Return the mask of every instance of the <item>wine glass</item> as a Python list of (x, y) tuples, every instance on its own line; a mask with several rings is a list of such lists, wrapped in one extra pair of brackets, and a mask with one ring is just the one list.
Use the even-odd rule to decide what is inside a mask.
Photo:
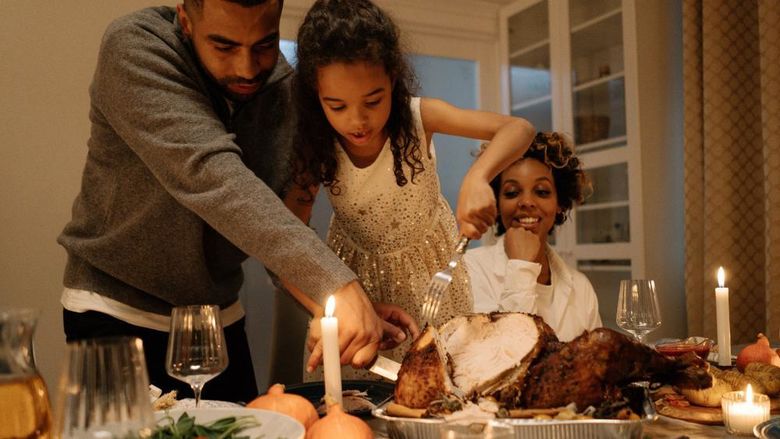
[(196, 409), (199, 405), (201, 393), (205, 383), (217, 376), (228, 367), (228, 359), (224, 334), (218, 306), (214, 305), (194, 305), (173, 308), (171, 317), (169, 338), (166, 357), (166, 370), (169, 375), (190, 385), (194, 393)]
[(55, 405), (55, 437), (66, 439), (100, 439), (110, 437), (149, 437), (155, 424), (152, 406), (149, 396), (149, 384), (141, 339), (130, 337), (110, 337), (90, 339), (69, 343), (67, 347), (65, 362), (59, 383), (57, 401)]
[(620, 285), (616, 316), (616, 322), (619, 327), (633, 335), (640, 343), (644, 342), (645, 336), (661, 326), (661, 316), (656, 291), (655, 282), (651, 280), (635, 280), (621, 280)]

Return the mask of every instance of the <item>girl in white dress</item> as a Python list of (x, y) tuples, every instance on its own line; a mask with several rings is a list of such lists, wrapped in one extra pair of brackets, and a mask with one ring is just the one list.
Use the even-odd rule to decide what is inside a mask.
[[(324, 186), (334, 210), (326, 242), (356, 274), (372, 302), (397, 305), (419, 321), (423, 296), (433, 274), (446, 266), (460, 234), (476, 240), (492, 225), (496, 216), (496, 203), (489, 182), (524, 153), (533, 138), (534, 129), (526, 120), (487, 112), (460, 109), (440, 100), (412, 96), (413, 75), (399, 45), (399, 30), (382, 10), (368, 0), (321, 0), (314, 3), (299, 29), (293, 93), (298, 112), (299, 126), (296, 148), (297, 188), (308, 188), (310, 202), (320, 185)], [(436, 154), (431, 138), (435, 132), (491, 141), (489, 147), (467, 172), (460, 189), (456, 218), (442, 195), (436, 169)], [(460, 265), (455, 272), (434, 324), (438, 325), (452, 317), (473, 311), (466, 270)], [(309, 372), (319, 362), (318, 325), (311, 325)], [(385, 354), (400, 362), (408, 347), (408, 340)], [(344, 370), (344, 378), (377, 378), (364, 371)], [(387, 321), (394, 321), (392, 313), (381, 307), (376, 310)], [(288, 197), (288, 205), (301, 200), (293, 189)], [(302, 220), (308, 221), (310, 209), (300, 208)], [(308, 309), (316, 316), (323, 311), (315, 304)]]

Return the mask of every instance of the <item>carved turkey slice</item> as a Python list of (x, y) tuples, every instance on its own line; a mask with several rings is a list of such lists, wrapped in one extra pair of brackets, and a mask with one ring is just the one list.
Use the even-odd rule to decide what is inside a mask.
[(412, 408), (427, 408), (430, 403), (444, 395), (451, 395), (455, 390), (450, 377), (451, 359), (444, 350), (438, 331), (432, 326), (427, 326), (421, 334), (414, 342), (405, 357), (399, 371), (394, 391), (394, 398), (396, 403)]
[(394, 394), (396, 403), (414, 408), (426, 408), (432, 401), (454, 393), (468, 397), (492, 395), (505, 400), (515, 400), (520, 392), (527, 370), (546, 344), (557, 340), (551, 328), (539, 317), (520, 313), (470, 314), (454, 318), (443, 325), (439, 331), (429, 326), (414, 343), (405, 357), (398, 375)]
[(445, 349), (452, 359), (452, 377), (454, 384), (468, 396), (487, 396), (511, 387), (521, 388), (527, 370), (546, 344), (557, 339), (552, 329), (540, 317), (519, 313), (495, 313), (493, 314), (476, 314), (454, 318), (443, 325), (440, 330)]

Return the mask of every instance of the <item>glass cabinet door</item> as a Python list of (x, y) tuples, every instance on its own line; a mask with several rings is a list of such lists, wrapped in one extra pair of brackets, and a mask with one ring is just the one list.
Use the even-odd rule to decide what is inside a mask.
[(508, 17), (508, 37), (510, 109), (512, 115), (525, 118), (531, 122), (538, 131), (549, 131), (553, 129), (550, 60), (550, 50), (548, 1), (544, 0)]
[[(625, 152), (627, 144), (626, 128), (625, 81), (623, 57), (623, 34), (621, 0), (569, 0), (569, 23), (572, 90), (572, 108), (574, 135), (577, 151), (588, 168), (587, 172), (593, 184), (593, 193), (586, 203), (576, 209), (576, 245), (630, 243), (628, 164)], [(594, 161), (601, 165), (593, 166)]]
[(627, 137), (622, 0), (569, 0), (568, 9), (570, 48), (572, 125), (577, 151), (586, 166), (586, 172), (593, 185), (593, 193), (584, 204), (575, 208), (574, 219), (576, 240), (574, 252), (578, 267), (590, 280), (598, 294), (601, 314), (605, 326), (616, 328), (614, 321), (619, 280), (630, 278), (633, 269), (631, 241), (628, 136)]
[(625, 146), (626, 141), (625, 93), (623, 53), (621, 0), (569, 0), (569, 11), (572, 96), (574, 138), (580, 152)]
[(586, 171), (593, 185), (593, 193), (584, 204), (578, 207), (576, 216), (577, 244), (612, 243), (625, 243), (630, 242), (629, 208), (628, 193), (628, 175), (626, 162), (617, 164), (588, 169)]

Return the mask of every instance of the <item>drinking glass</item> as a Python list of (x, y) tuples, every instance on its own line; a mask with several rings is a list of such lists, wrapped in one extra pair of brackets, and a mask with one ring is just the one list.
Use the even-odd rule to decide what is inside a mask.
[(58, 386), (58, 395), (55, 410), (55, 437), (67, 439), (140, 438), (149, 437), (155, 424), (149, 393), (149, 384), (141, 339), (129, 337), (112, 337), (91, 339), (68, 343), (65, 362)]
[(633, 335), (640, 343), (644, 341), (645, 336), (661, 326), (661, 317), (654, 280), (621, 280), (616, 315), (616, 322), (619, 327)]
[(480, 418), (465, 418), (447, 421), (441, 424), (439, 430), (441, 439), (511, 439), (515, 437), (514, 430), (512, 426), (503, 422), (495, 420)]
[(169, 338), (166, 357), (166, 370), (169, 375), (190, 385), (194, 393), (196, 409), (199, 404), (202, 390), (205, 384), (225, 370), (228, 365), (228, 359), (223, 329), (218, 306), (214, 305), (193, 305), (173, 308), (171, 317)]

